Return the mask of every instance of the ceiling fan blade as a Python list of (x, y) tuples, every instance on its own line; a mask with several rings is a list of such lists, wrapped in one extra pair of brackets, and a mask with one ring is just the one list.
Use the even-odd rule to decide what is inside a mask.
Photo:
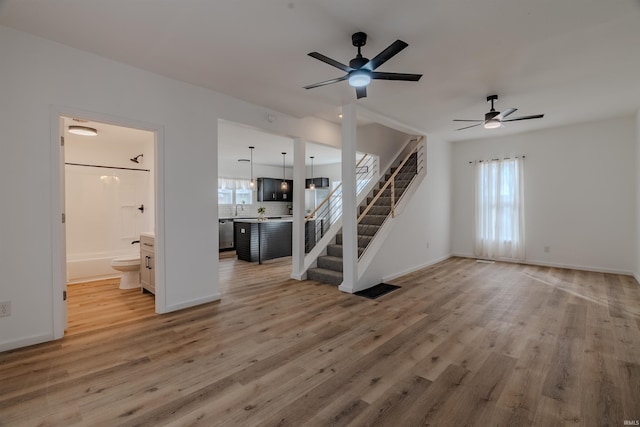
[(502, 120), (502, 122), (507, 122), (523, 120), (536, 119), (543, 118), (544, 116), (544, 114), (540, 114), (536, 115), (533, 115), (517, 117), (508, 119)]
[(321, 82), (310, 85), (304, 87), (304, 89), (310, 89), (330, 84), (335, 83), (346, 80), (350, 76), (346, 75), (345, 76)]
[(348, 66), (330, 58), (317, 52), (312, 52), (307, 55), (333, 66), (342, 70), (347, 73), (354, 70), (354, 69)]
[(368, 69), (372, 71), (374, 70), (394, 56), (408, 46), (408, 44), (400, 40), (397, 40), (362, 67)]
[(495, 118), (499, 120), (502, 120), (508, 116), (518, 110), (516, 109), (518, 108), (510, 108), (506, 110), (505, 110), (496, 116)]
[(484, 122), (484, 120), (473, 120), (457, 119), (453, 119), (453, 121), (466, 122)]
[(357, 99), (359, 99), (367, 96), (366, 87), (367, 86), (362, 86), (364, 87), (357, 87), (356, 90)]
[(374, 79), (392, 80), (411, 81), (419, 81), (423, 74), (392, 73), (382, 72), (371, 72), (371, 78)]
[(480, 123), (474, 124), (472, 125), (457, 129), (458, 130), (462, 130), (482, 125), (484, 121), (483, 121)]

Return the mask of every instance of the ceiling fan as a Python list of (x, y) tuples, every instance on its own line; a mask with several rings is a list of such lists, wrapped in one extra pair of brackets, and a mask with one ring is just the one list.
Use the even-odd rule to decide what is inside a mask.
[(361, 47), (366, 46), (367, 34), (363, 32), (357, 32), (352, 35), (352, 44), (357, 48), (358, 52), (356, 57), (351, 59), (348, 66), (325, 56), (317, 52), (312, 52), (307, 55), (312, 57), (335, 67), (347, 73), (347, 74), (341, 77), (310, 85), (303, 87), (306, 89), (310, 89), (346, 80), (348, 80), (349, 84), (356, 89), (356, 94), (358, 99), (362, 98), (367, 96), (366, 87), (373, 79), (409, 81), (418, 81), (422, 76), (422, 74), (412, 74), (380, 72), (374, 71), (380, 66), (409, 45), (401, 40), (397, 40), (371, 60), (361, 55)]
[(543, 114), (506, 118), (518, 110), (515, 108), (510, 108), (502, 112), (496, 111), (494, 108), (494, 101), (498, 100), (498, 95), (491, 95), (487, 97), (487, 102), (491, 103), (491, 110), (485, 114), (484, 120), (471, 120), (455, 119), (452, 121), (467, 122), (477, 122), (475, 124), (457, 129), (458, 130), (462, 130), (481, 125), (484, 125), (484, 128), (489, 129), (502, 127), (502, 123), (515, 121), (544, 118), (544, 114)]

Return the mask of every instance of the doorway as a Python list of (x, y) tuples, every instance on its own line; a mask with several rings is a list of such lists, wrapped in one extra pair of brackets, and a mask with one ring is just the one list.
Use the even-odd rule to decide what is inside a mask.
[[(294, 139), (244, 125), (223, 120), (218, 120), (218, 179), (217, 184), (219, 231), (219, 259), (227, 263), (234, 259), (238, 260), (234, 265), (240, 268), (250, 266), (255, 263), (278, 258), (288, 258), (290, 263), (292, 241), (286, 241), (286, 235), (291, 236), (293, 200), (293, 153)], [(270, 242), (265, 241), (264, 223), (257, 223), (258, 218), (282, 221), (273, 232), (278, 235), (278, 239), (273, 235), (269, 236)], [(270, 254), (266, 248), (271, 248)]]
[[(137, 299), (142, 291), (139, 286), (129, 286), (130, 290), (120, 289), (120, 278), (123, 273), (112, 268), (114, 259), (140, 257), (140, 234), (154, 235), (162, 213), (157, 211), (158, 179), (162, 171), (157, 169), (159, 151), (159, 129), (152, 126), (80, 112), (60, 112), (53, 118), (59, 125), (51, 127), (57, 131), (60, 149), (57, 161), (55, 184), (60, 195), (58, 206), (63, 215), (60, 234), (54, 237), (54, 296), (57, 288), (63, 295), (62, 303), (54, 297), (54, 337), (61, 338), (67, 326), (68, 310), (75, 309), (66, 300), (67, 286), (81, 283), (102, 284), (113, 287), (118, 298), (135, 295)], [(158, 303), (164, 301), (164, 286), (146, 296), (159, 313)], [(84, 134), (78, 135), (70, 132), (74, 127)], [(60, 238), (57, 246), (55, 237)]]

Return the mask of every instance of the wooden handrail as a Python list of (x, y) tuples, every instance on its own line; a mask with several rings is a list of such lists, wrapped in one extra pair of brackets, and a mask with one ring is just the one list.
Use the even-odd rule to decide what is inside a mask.
[(396, 170), (374, 197), (373, 199), (367, 206), (360, 216), (358, 217), (357, 221), (358, 225), (371, 208), (375, 202), (379, 199), (386, 188), (391, 184), (392, 186), (392, 203), (391, 208), (392, 212), (392, 216), (394, 216), (394, 198), (395, 188), (394, 183), (396, 175), (398, 174), (408, 160), (412, 154), (416, 153), (424, 136), (420, 136), (416, 141), (416, 145), (407, 155), (403, 160)]
[[(306, 216), (305, 217), (305, 221), (307, 221), (312, 218), (314, 217), (314, 216), (326, 202), (328, 202), (335, 192), (342, 186), (342, 182), (340, 182), (340, 184), (328, 194), (328, 195), (311, 213)], [(366, 152), (363, 157), (356, 163), (356, 169), (360, 166), (363, 161), (368, 155)]]

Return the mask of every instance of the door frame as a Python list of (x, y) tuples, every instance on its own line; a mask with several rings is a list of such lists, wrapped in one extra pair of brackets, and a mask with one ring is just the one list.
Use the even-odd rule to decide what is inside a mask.
[(51, 264), (52, 268), (51, 277), (52, 288), (51, 290), (53, 339), (63, 338), (66, 327), (67, 307), (62, 295), (66, 290), (66, 242), (65, 227), (61, 220), (65, 209), (63, 181), (64, 166), (63, 149), (61, 145), (61, 138), (64, 134), (61, 123), (61, 116), (78, 118), (97, 122), (149, 131), (154, 133), (154, 165), (155, 241), (156, 261), (155, 278), (156, 282), (155, 313), (166, 313), (165, 258), (164, 234), (165, 224), (164, 195), (164, 130), (163, 126), (128, 118), (63, 106), (51, 105), (50, 110), (51, 174), (50, 184), (51, 204), (51, 231)]

